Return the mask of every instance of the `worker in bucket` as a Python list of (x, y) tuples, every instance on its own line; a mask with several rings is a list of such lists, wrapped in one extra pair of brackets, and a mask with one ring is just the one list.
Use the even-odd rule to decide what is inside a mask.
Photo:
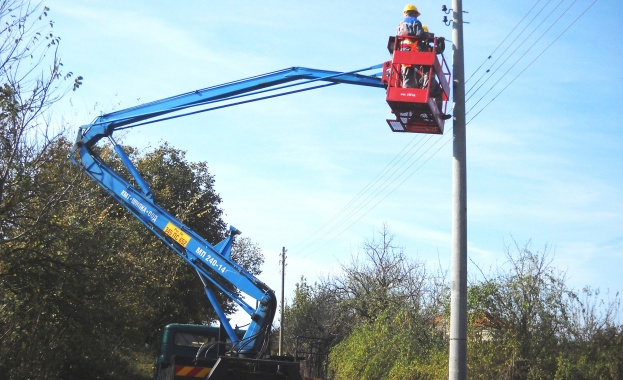
[[(399, 36), (408, 36), (419, 37), (423, 32), (422, 24), (418, 19), (420, 13), (415, 5), (411, 4), (407, 4), (403, 11), (404, 17), (403, 21), (399, 24), (397, 34)], [(401, 65), (401, 79), (403, 88), (413, 88), (417, 87), (417, 69), (412, 65)], [(413, 51), (417, 49), (418, 38), (410, 39), (407, 38), (400, 41), (399, 49), (402, 51)]]

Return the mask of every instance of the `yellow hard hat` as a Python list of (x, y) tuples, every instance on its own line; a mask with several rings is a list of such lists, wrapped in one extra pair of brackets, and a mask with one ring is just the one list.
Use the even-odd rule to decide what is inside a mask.
[(415, 11), (418, 17), (420, 14), (420, 13), (417, 8), (417, 7), (412, 4), (407, 4), (404, 9), (403, 12), (405, 14), (410, 11)]
[(426, 25), (422, 25), (422, 30), (427, 33), (429, 32), (429, 30), (427, 26)]

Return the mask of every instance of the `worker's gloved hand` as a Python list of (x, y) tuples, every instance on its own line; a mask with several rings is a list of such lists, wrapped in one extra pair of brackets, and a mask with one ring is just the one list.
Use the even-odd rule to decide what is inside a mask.
[(443, 37), (438, 37), (437, 40), (436, 53), (438, 54), (442, 54), (445, 50), (445, 38)]

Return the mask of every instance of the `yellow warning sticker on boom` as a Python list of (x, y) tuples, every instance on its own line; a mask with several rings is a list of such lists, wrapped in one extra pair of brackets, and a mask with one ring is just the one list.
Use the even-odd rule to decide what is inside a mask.
[(170, 222), (168, 222), (164, 229), (165, 234), (169, 236), (175, 241), (181, 245), (181, 246), (186, 247), (190, 241), (190, 236), (174, 225)]

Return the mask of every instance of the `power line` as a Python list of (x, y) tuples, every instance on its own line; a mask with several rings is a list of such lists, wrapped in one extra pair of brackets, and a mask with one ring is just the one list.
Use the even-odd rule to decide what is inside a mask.
[[(404, 178), (404, 180), (395, 186), (378, 201), (371, 207), (364, 211), (361, 211), (368, 205), (391, 185), (401, 178), (412, 167), (420, 161), (424, 156), (436, 143), (432, 144), (413, 161), (397, 175), (392, 176), (391, 180), (386, 180), (378, 186), (376, 191), (372, 194), (370, 194), (358, 205), (346, 215), (341, 217), (339, 221), (329, 232), (337, 237), (339, 236), (347, 230), (355, 223), (360, 220), (377, 206), (382, 201), (385, 199), (398, 188), (427, 162), (432, 158), (432, 155), (427, 158), (421, 165)], [(318, 239), (300, 249), (299, 252), (308, 250), (320, 241), (327, 241), (326, 236), (323, 240)], [(345, 228), (340, 228), (346, 223), (356, 217), (355, 222), (351, 223)], [(422, 148), (418, 148), (411, 155), (412, 158)], [(430, 141), (433, 135), (428, 135), (426, 142)], [(399, 168), (393, 171), (394, 175)]]
[(537, 1), (532, 7), (523, 17), (517, 24), (507, 35), (493, 51), (482, 63), (470, 76), (465, 82), (467, 84), (468, 81), (485, 65), (488, 60), (490, 60), (495, 53), (504, 43), (512, 34), (517, 28), (526, 18), (538, 4), (538, 3), (543, 0), (537, 0)]
[(537, 60), (565, 33), (597, 2), (597, 0), (593, 0), (593, 2), (579, 15), (548, 45), (521, 71), (503, 88), (499, 92), (481, 109), (467, 122), (469, 123), (476, 117), (506, 89)]
[[(483, 76), (478, 80), (476, 84), (484, 77), (484, 75), (489, 73), (493, 67), (504, 55), (514, 44), (516, 47), (500, 65), (495, 70), (492, 75), (487, 78), (483, 84), (478, 87), (474, 93), (468, 97), (467, 96), (466, 102), (468, 102), (475, 93), (486, 84), (497, 71), (517, 52), (536, 31), (547, 19), (547, 17), (544, 18), (539, 25), (531, 31), (525, 39), (523, 43), (517, 44), (516, 43), (519, 38), (539, 15), (543, 12), (546, 7), (552, 0), (549, 0), (544, 6), (522, 30), (512, 42), (496, 60)], [(560, 0), (560, 1), (548, 15), (548, 16), (552, 14), (565, 0)], [(466, 92), (466, 96), (473, 89), (475, 85)], [(519, 59), (523, 58), (521, 55)]]
[[(512, 69), (521, 61), (526, 58), (526, 54), (532, 50), (537, 44), (530, 44), (529, 48), (526, 51), (520, 58), (516, 60), (513, 64), (485, 93), (476, 103), (471, 106), (467, 113), (471, 112), (481, 100), (499, 84), (503, 78), (507, 76)], [(594, 3), (593, 1), (585, 10), (557, 37), (531, 62), (508, 84), (504, 88), (502, 91), (508, 87), (512, 83), (529, 67), (555, 42), (587, 11), (591, 8)], [(562, 17), (568, 13), (571, 8), (578, 0), (574, 0), (571, 4), (545, 31), (543, 35), (547, 34), (562, 18)], [(490, 104), (495, 98), (495, 97), (486, 104)]]
[(300, 246), (304, 246), (306, 242), (316, 237), (321, 231), (330, 229), (333, 224), (333, 221), (339, 217), (344, 212), (345, 212), (354, 204), (371, 188), (382, 178), (386, 175), (387, 169), (393, 166), (395, 161), (397, 163), (403, 160), (405, 156), (403, 153), (406, 149), (418, 139), (421, 141), (422, 137), (416, 134), (411, 140), (411, 141), (402, 148), (383, 169), (377, 173), (375, 177), (370, 180), (353, 198), (327, 221), (316, 230), (303, 240), (295, 245), (295, 247)]
[[(445, 142), (439, 146), (439, 148), (431, 153), (424, 161), (409, 174), (405, 176), (401, 182), (397, 184), (382, 197), (369, 207), (361, 212), (356, 218), (352, 212), (347, 218), (343, 218), (342, 228), (338, 230), (330, 237), (321, 240), (317, 240), (300, 250), (299, 253), (304, 251), (316, 244), (320, 243), (320, 245), (315, 247), (311, 252), (300, 255), (300, 257), (306, 257), (315, 252), (325, 247), (330, 243), (334, 241), (345, 232), (358, 222), (366, 215), (375, 208), (401, 186), (429, 161), (451, 140), (448, 134), (430, 145), (427, 150), (420, 155), (407, 169), (408, 169), (414, 165), (430, 150), (445, 139)], [(361, 210), (373, 200), (371, 199), (363, 205), (359, 207), (357, 211)], [(349, 224), (345, 225), (349, 218), (351, 220)], [(396, 181), (392, 181), (390, 184), (394, 183)], [(452, 129), (450, 127), (449, 133)], [(406, 170), (401, 173), (402, 175)], [(350, 218), (351, 216), (356, 219)]]

